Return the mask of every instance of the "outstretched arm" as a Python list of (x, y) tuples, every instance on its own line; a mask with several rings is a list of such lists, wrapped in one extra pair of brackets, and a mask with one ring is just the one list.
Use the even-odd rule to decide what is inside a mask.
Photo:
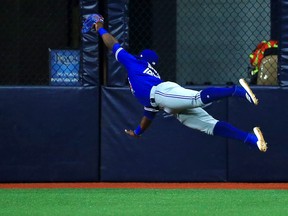
[(95, 30), (99, 33), (102, 38), (103, 41), (106, 47), (110, 50), (112, 50), (113, 46), (117, 43), (118, 43), (118, 40), (103, 28), (103, 23), (99, 22), (94, 25)]
[[(125, 132), (129, 135), (135, 137), (139, 137), (150, 125), (156, 113), (155, 110), (148, 112), (145, 107), (144, 109), (145, 111), (143, 116), (139, 125), (135, 130), (125, 129)], [(93, 28), (98, 32), (102, 39), (105, 45), (109, 50), (113, 50), (113, 48), (115, 44), (119, 44), (118, 40), (113, 36), (105, 29), (104, 28), (103, 20), (99, 20), (99, 22), (95, 22), (97, 23), (93, 24)], [(125, 65), (125, 61), (121, 62)]]
[(129, 130), (125, 129), (125, 132), (131, 136), (135, 137), (139, 137), (151, 124), (154, 118), (159, 110), (157, 109), (146, 107), (144, 107), (144, 113), (140, 123), (138, 127), (133, 131), (134, 130)]
[(129, 130), (125, 129), (125, 132), (131, 136), (135, 137), (139, 137), (150, 125), (152, 121), (152, 120), (149, 119), (145, 116), (143, 116), (141, 120), (140, 125), (133, 131), (134, 130)]

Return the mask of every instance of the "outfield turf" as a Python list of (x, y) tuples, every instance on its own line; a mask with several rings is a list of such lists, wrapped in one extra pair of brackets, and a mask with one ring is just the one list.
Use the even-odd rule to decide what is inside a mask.
[(240, 190), (206, 189), (0, 189), (0, 216), (39, 216), (43, 215), (48, 216), (75, 216), (86, 216), (95, 215), (104, 216), (108, 215), (115, 216), (121, 215), (126, 216), (134, 216), (141, 215), (146, 216), (163, 215), (167, 216), (171, 215), (175, 216), (188, 215), (236, 215), (251, 216), (255, 215), (260, 216), (274, 216), (288, 215), (288, 190)]

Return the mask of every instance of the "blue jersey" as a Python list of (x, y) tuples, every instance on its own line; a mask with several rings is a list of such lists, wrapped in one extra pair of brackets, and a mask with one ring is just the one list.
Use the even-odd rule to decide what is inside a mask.
[(157, 85), (162, 82), (162, 81), (158, 73), (147, 61), (138, 59), (124, 49), (118, 43), (113, 46), (113, 52), (117, 61), (124, 65), (128, 73), (128, 79), (130, 86), (130, 88), (133, 94), (142, 105), (146, 107), (151, 107), (150, 100), (150, 92), (152, 87)]

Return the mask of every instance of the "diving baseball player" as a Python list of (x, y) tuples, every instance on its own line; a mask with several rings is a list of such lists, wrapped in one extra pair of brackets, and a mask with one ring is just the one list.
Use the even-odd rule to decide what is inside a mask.
[(211, 87), (198, 91), (186, 89), (175, 83), (161, 80), (160, 76), (154, 67), (158, 62), (158, 56), (154, 51), (147, 49), (143, 50), (139, 56), (135, 56), (126, 51), (118, 42), (107, 30), (103, 28), (104, 24), (104, 20), (102, 16), (97, 14), (92, 14), (85, 20), (82, 30), (84, 34), (92, 29), (97, 31), (101, 37), (106, 47), (114, 53), (116, 60), (120, 62), (126, 69), (128, 73), (128, 79), (130, 86), (131, 92), (144, 107), (144, 113), (139, 125), (135, 130), (125, 129), (126, 134), (134, 137), (138, 137), (149, 127), (157, 112), (161, 109), (168, 113), (173, 114), (180, 122), (188, 127), (201, 131), (207, 134), (238, 140), (251, 145), (257, 148), (262, 152), (266, 152), (267, 146), (261, 131), (259, 127), (253, 127), (253, 133), (248, 133), (237, 128), (226, 122), (215, 119), (203, 109), (204, 106), (215, 101), (228, 97), (240, 97), (255, 105), (258, 105), (258, 100), (244, 79), (239, 80), (240, 85), (231, 87)]

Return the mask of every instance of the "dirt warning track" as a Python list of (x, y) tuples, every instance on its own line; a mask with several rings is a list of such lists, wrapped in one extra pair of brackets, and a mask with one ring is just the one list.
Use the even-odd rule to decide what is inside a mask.
[(0, 189), (23, 189), (44, 188), (48, 188), (46, 189), (53, 188), (124, 188), (131, 189), (135, 188), (139, 189), (143, 188), (144, 189), (271, 189), (288, 190), (288, 183), (147, 183), (135, 182), (115, 183), (110, 182), (90, 183), (87, 182), (83, 183), (0, 183)]

